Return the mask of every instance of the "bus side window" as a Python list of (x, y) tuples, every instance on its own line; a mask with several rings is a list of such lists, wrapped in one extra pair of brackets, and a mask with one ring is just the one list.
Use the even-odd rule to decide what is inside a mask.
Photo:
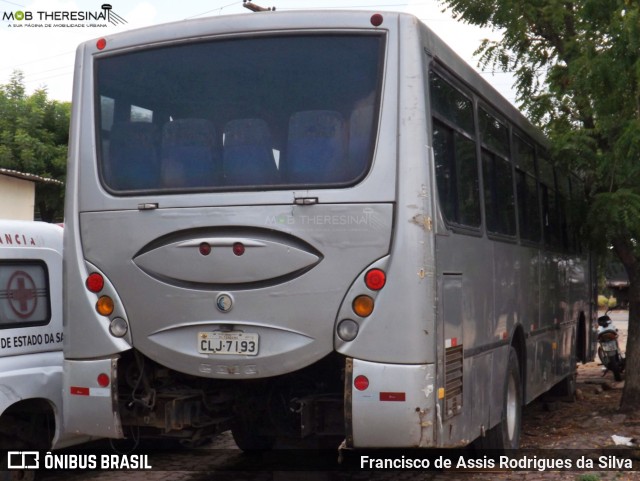
[(561, 247), (561, 238), (559, 214), (559, 200), (555, 182), (554, 168), (545, 157), (539, 156), (538, 160), (539, 178), (541, 192), (544, 234), (544, 240), (546, 244), (551, 247)]
[(433, 144), (438, 192), (443, 215), (448, 222), (466, 227), (479, 228), (481, 223), (479, 183), (473, 112), (473, 105), (470, 99), (432, 71), (430, 78), (431, 103), (434, 115), (433, 128)]
[(439, 196), (444, 215), (447, 220), (456, 224), (472, 227), (479, 227), (481, 223), (479, 196), (479, 187), (475, 146), (475, 142), (436, 121), (433, 127), (433, 144), (436, 167), (436, 178)]
[(558, 201), (558, 214), (560, 238), (562, 248), (568, 252), (572, 252), (575, 250), (573, 246), (572, 239), (569, 230), (569, 221), (568, 217), (570, 194), (569, 175), (556, 168), (556, 173)]
[(582, 233), (580, 229), (581, 224), (586, 217), (587, 208), (584, 182), (573, 174), (570, 178), (570, 200), (568, 203), (567, 219), (570, 238), (570, 248), (572, 253), (582, 253), (585, 247), (582, 242)]
[(540, 219), (537, 185), (535, 178), (521, 170), (517, 168), (516, 174), (518, 213), (521, 239), (528, 241), (537, 243), (541, 240)]
[(166, 123), (163, 129), (162, 144), (161, 171), (163, 186), (171, 188), (210, 187), (219, 185), (221, 174), (221, 160), (215, 128), (211, 122), (205, 119), (192, 118), (172, 120)]
[(344, 166), (346, 150), (345, 125), (342, 115), (338, 112), (334, 111), (315, 110), (296, 112), (290, 117), (286, 167), (289, 181), (305, 183), (332, 182), (338, 182), (349, 179)]
[(516, 167), (516, 185), (518, 212), (518, 221), (520, 232), (520, 239), (536, 243), (541, 241), (541, 228), (538, 187), (536, 178), (535, 153), (533, 146), (521, 139), (518, 135), (514, 135), (514, 160)]
[(511, 236), (515, 236), (516, 232), (515, 215), (515, 205), (513, 189), (513, 177), (510, 163), (504, 158), (483, 150), (482, 154), (486, 212), (487, 222), (487, 230), (492, 233)]
[(482, 151), (482, 159), (487, 230), (492, 233), (515, 236), (516, 232), (515, 205), (511, 164), (509, 160), (509, 131), (505, 124), (480, 107), (478, 114), (480, 129), (480, 135), (483, 146)]

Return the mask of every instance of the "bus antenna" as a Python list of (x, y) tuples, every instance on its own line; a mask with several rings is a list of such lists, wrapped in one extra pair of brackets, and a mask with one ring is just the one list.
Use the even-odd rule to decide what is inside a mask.
[(254, 12), (273, 11), (277, 10), (276, 9), (275, 7), (263, 7), (256, 4), (249, 0), (243, 0), (243, 7), (244, 7)]

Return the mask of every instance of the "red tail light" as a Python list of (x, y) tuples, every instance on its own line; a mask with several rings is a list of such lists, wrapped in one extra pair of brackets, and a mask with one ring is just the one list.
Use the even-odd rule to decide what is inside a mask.
[(98, 375), (97, 380), (99, 386), (101, 387), (105, 387), (109, 386), (110, 382), (109, 376), (104, 373), (102, 373)]
[(97, 293), (101, 291), (104, 287), (104, 279), (102, 275), (94, 272), (88, 276), (85, 283), (87, 288), (90, 292)]
[(202, 242), (199, 246), (199, 251), (201, 255), (206, 256), (210, 254), (212, 249), (210, 244), (206, 242)]
[(375, 268), (368, 271), (365, 276), (365, 283), (368, 288), (375, 291), (379, 290), (383, 288), (386, 282), (386, 276), (385, 272), (380, 269)]
[(241, 242), (237, 242), (233, 244), (233, 253), (237, 256), (242, 256), (245, 252), (245, 246)]
[(354, 386), (357, 390), (362, 391), (366, 390), (369, 386), (369, 381), (367, 377), (363, 375), (358, 375), (354, 380)]

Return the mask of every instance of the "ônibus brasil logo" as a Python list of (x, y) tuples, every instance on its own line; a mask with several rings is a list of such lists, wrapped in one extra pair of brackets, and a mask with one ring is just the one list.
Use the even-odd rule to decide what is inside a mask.
[(27, 11), (3, 12), (2, 17), (2, 21), (31, 22), (85, 22), (89, 21), (94, 22), (108, 22), (113, 25), (121, 25), (128, 22), (114, 11), (111, 4), (102, 4), (101, 10), (95, 11), (66, 10), (60, 11)]

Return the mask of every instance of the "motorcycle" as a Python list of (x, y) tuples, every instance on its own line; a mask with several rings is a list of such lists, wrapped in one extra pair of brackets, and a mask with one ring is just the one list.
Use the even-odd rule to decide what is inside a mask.
[(598, 325), (597, 338), (599, 344), (598, 349), (598, 355), (604, 369), (603, 376), (609, 371), (612, 372), (616, 381), (621, 381), (625, 366), (625, 359), (619, 348), (618, 339), (618, 330), (611, 319), (608, 315), (609, 310), (607, 310), (604, 315), (599, 317), (597, 321)]

